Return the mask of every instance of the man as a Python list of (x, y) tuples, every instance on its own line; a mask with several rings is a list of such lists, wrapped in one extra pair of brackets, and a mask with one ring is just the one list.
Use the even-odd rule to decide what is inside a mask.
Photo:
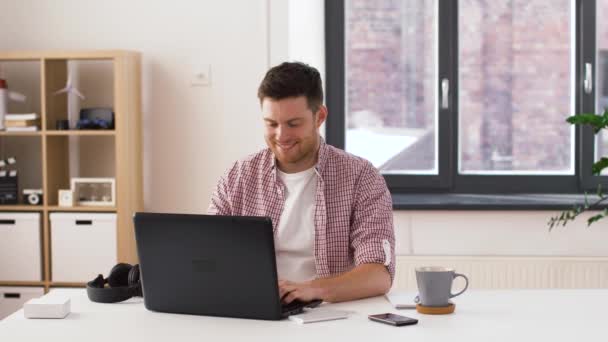
[(280, 296), (285, 304), (297, 299), (303, 301), (318, 299), (330, 302), (346, 301), (384, 294), (390, 289), (395, 271), (394, 240), (391, 197), (383, 178), (370, 162), (326, 144), (318, 132), (328, 113), (323, 103), (323, 93), (320, 75), (316, 69), (301, 63), (283, 63), (269, 70), (258, 89), (258, 94), (265, 124), (265, 138), (268, 148), (235, 163), (220, 180), (212, 197), (209, 213), (223, 215), (267, 216), (272, 219), (275, 236), (275, 247)]

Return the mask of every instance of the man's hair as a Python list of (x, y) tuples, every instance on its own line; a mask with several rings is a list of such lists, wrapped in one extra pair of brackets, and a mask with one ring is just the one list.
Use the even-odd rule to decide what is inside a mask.
[(319, 108), (323, 103), (323, 91), (321, 77), (317, 69), (301, 62), (285, 62), (272, 68), (267, 72), (258, 89), (258, 96), (260, 103), (266, 98), (277, 100), (293, 97), (306, 96), (308, 107), (315, 114)]

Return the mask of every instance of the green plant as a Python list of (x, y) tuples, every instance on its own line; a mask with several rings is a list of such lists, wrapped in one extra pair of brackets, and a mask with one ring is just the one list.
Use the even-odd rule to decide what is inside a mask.
[[(551, 217), (548, 223), (550, 230), (559, 225), (565, 226), (570, 221), (574, 221), (574, 219), (584, 212), (590, 210), (597, 209), (599, 205), (608, 199), (608, 195), (603, 193), (600, 185), (596, 192), (598, 199), (589, 204), (587, 192), (585, 198), (584, 205), (578, 205), (569, 210), (561, 212), (561, 214)], [(578, 114), (567, 118), (566, 120), (569, 124), (592, 126), (595, 135), (603, 129), (608, 128), (608, 109), (606, 109), (602, 115), (594, 114)], [(599, 161), (595, 162), (592, 167), (592, 174), (599, 175), (603, 169), (608, 168), (608, 157), (602, 157)], [(592, 216), (587, 219), (587, 226), (589, 226), (607, 216), (608, 216), (608, 209), (605, 209), (597, 214)]]

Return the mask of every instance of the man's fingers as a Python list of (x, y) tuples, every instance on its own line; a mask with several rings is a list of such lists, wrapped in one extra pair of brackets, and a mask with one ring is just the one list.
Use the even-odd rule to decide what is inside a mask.
[(283, 302), (286, 304), (288, 304), (297, 299), (298, 299), (299, 295), (299, 294), (298, 290), (295, 290), (290, 292), (284, 297)]
[(291, 292), (297, 288), (293, 285), (289, 284), (283, 284), (283, 285), (279, 287), (279, 297), (282, 298), (288, 293)]

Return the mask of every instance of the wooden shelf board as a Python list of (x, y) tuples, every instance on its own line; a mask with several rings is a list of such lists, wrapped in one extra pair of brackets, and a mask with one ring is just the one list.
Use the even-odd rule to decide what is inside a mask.
[(86, 287), (86, 283), (82, 283), (64, 282), (51, 282), (48, 284), (52, 287)]
[(0, 131), (0, 136), (42, 136), (42, 132), (41, 131), (29, 132), (14, 132)]
[(41, 211), (45, 208), (44, 207), (40, 205), (0, 205), (0, 211)]
[(48, 130), (44, 133), (48, 136), (115, 136), (116, 134), (115, 130), (64, 130), (66, 131), (58, 130)]
[(76, 212), (74, 211), (81, 212), (116, 212), (116, 207), (109, 207), (81, 206), (67, 207), (55, 206), (48, 206), (45, 208), (49, 211), (68, 212)]
[(44, 281), (0, 281), (0, 286), (8, 286), (12, 287), (21, 286), (42, 286), (46, 285)]

